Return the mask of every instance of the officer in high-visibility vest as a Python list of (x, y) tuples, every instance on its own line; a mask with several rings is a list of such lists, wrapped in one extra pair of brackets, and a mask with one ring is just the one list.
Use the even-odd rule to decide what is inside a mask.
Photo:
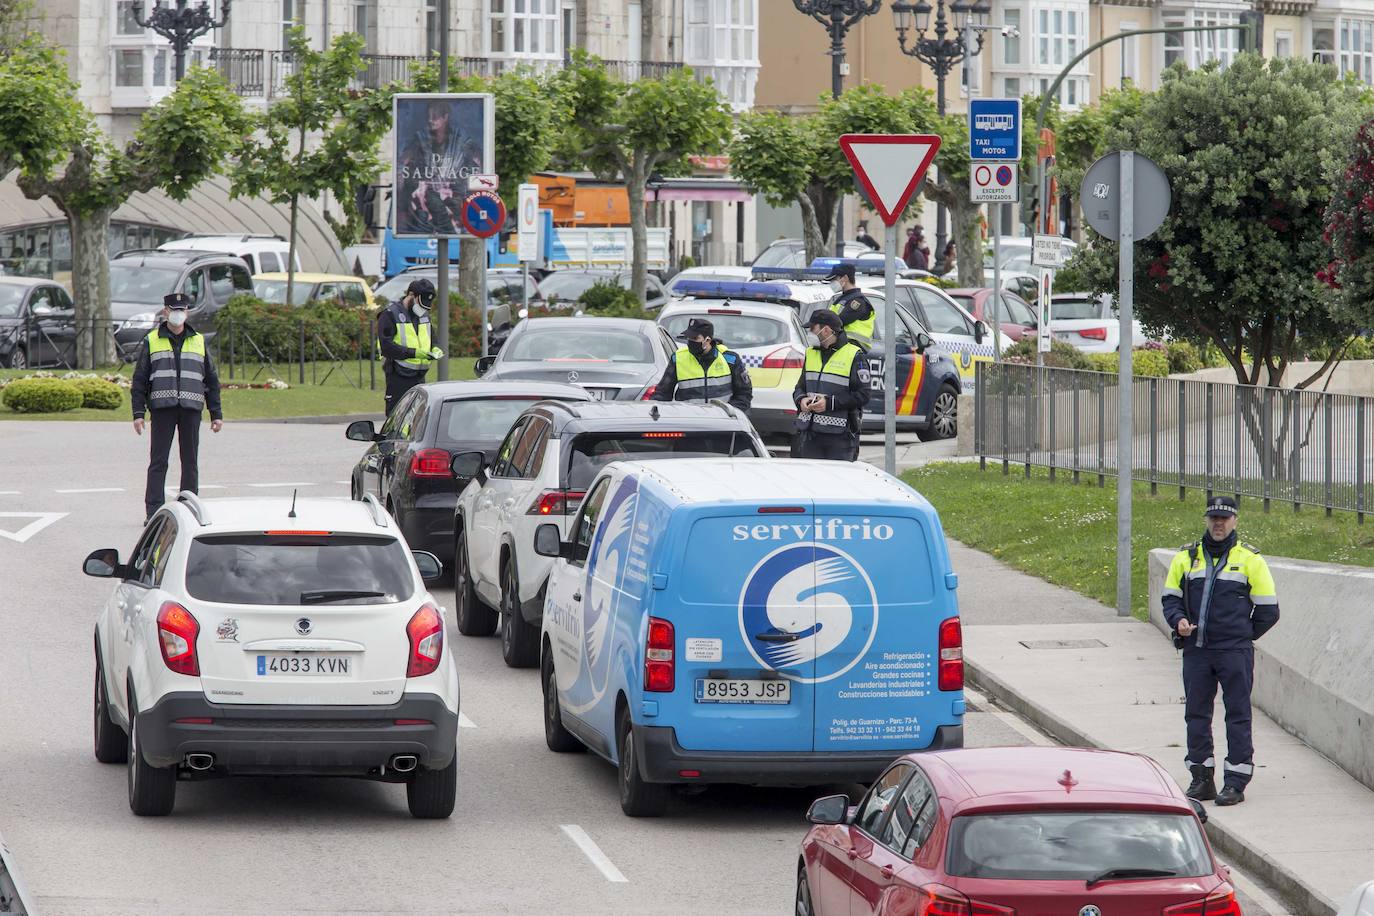
[(840, 317), (843, 329), (851, 342), (866, 350), (871, 349), (876, 325), (876, 313), (871, 303), (855, 283), (855, 268), (848, 264), (835, 265), (828, 277), (836, 294), (829, 308)]
[(391, 304), (378, 315), (377, 328), (378, 359), (382, 360), (386, 379), (385, 414), (389, 416), (403, 395), (412, 388), (424, 382), (431, 364), (443, 357), (443, 350), (432, 342), (430, 314), (437, 292), (429, 279), (421, 278), (410, 283), (402, 300)]
[[(1168, 571), (1162, 595), (1162, 610), (1175, 635), (1174, 644), (1182, 649), (1187, 735), (1187, 763), (1193, 778), (1186, 795), (1225, 806), (1241, 803), (1254, 771), (1251, 702), (1254, 673), (1253, 642), (1279, 622), (1279, 607), (1274, 582), (1264, 559), (1252, 546), (1237, 542), (1237, 503), (1233, 498), (1220, 496), (1210, 499), (1206, 510), (1207, 532), (1200, 541), (1183, 546), (1175, 556)], [(1227, 741), (1223, 788), (1217, 793), (1211, 728), (1215, 696), (1219, 685), (1224, 700)]]
[(864, 351), (848, 339), (838, 314), (827, 309), (816, 309), (810, 317), (807, 327), (815, 339), (806, 354), (804, 369), (794, 390), (793, 398), (798, 410), (791, 454), (795, 457), (853, 461), (857, 458), (862, 411), (870, 396), (870, 370)]
[(714, 400), (725, 401), (742, 411), (748, 411), (752, 401), (752, 384), (746, 368), (739, 356), (714, 339), (714, 326), (710, 321), (693, 318), (677, 338), (687, 345), (677, 350), (650, 398), (656, 401), (708, 402)]
[(203, 411), (209, 409), (212, 431), (218, 433), (223, 426), (219, 381), (203, 336), (186, 322), (191, 300), (184, 292), (165, 295), (161, 323), (142, 341), (133, 376), (131, 394), (134, 432), (143, 435), (145, 411), (151, 413), (150, 459), (145, 488), (145, 523), (163, 504), (172, 437), (178, 439), (180, 459), (180, 490), (197, 492), (199, 431)]

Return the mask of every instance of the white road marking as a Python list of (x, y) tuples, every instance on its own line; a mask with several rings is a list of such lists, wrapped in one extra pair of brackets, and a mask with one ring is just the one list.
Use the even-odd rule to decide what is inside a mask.
[(566, 824), (561, 825), (561, 829), (579, 848), (598, 869), (609, 882), (618, 883), (628, 883), (628, 879), (622, 873), (583, 829), (579, 825)]
[(966, 697), (979, 707), (979, 711), (992, 716), (1005, 725), (1011, 728), (1036, 745), (1043, 746), (1052, 746), (1056, 743), (1046, 735), (1023, 721), (1019, 717), (995, 707), (988, 698), (978, 691), (965, 686), (964, 692)]
[(459, 727), (464, 728), (477, 728), (476, 724), (471, 719), (467, 717), (465, 713), (460, 712), (459, 717)]
[(105, 488), (62, 489), (54, 490), (59, 494), (80, 494), (124, 492), (124, 488), (116, 487), (109, 487)]
[(28, 524), (21, 528), (11, 531), (0, 528), (0, 536), (22, 544), (47, 527), (70, 513), (13, 512), (0, 512), (0, 519), (10, 518), (33, 519)]
[(300, 482), (286, 482), (282, 483), (251, 483), (246, 485), (253, 488), (276, 488), (299, 487), (306, 487), (315, 485), (314, 483)]
[(0, 495), (20, 495), (20, 491), (0, 491)]

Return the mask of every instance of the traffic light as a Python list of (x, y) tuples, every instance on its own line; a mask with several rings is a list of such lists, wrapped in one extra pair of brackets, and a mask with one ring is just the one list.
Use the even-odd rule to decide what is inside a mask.
[(1239, 45), (1241, 53), (1252, 52), (1263, 55), (1263, 12), (1248, 10), (1239, 13), (1239, 23), (1242, 28)]

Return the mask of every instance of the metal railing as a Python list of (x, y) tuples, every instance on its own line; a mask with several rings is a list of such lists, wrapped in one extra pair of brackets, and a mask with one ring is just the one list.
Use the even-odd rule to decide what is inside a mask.
[[(1266, 512), (1273, 503), (1291, 503), (1295, 511), (1305, 505), (1356, 512), (1360, 523), (1374, 502), (1374, 398), (1307, 390), (1256, 387), (1225, 383), (1136, 376), (1132, 388), (1132, 476), (1158, 493), (1160, 487), (1176, 487), (1181, 500), (1189, 489), (1261, 499)], [(1113, 374), (1015, 364), (979, 362), (975, 394), (974, 445), (981, 464), (999, 460), (1006, 474), (1015, 463), (1029, 476), (1032, 467), (1047, 467), (1052, 480), (1059, 473), (1096, 476), (1099, 487), (1116, 474), (1118, 449), (1118, 378)]]
[(267, 91), (267, 84), (265, 64), (266, 52), (261, 49), (212, 48), (208, 58), (235, 93), (241, 96), (251, 98), (264, 98)]

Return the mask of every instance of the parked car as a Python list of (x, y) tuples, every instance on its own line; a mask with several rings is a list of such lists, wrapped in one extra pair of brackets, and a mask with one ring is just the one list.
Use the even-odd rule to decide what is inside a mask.
[(885, 405), (884, 390), (884, 364), (888, 354), (896, 351), (896, 428), (914, 431), (922, 442), (957, 436), (958, 398), (964, 389), (960, 367), (954, 355), (957, 351), (946, 347), (934, 340), (925, 326), (902, 302), (898, 302), (896, 346), (890, 347), (885, 339), (885, 316), (887, 307), (884, 292), (866, 289), (865, 294), (874, 307), (877, 318), (873, 344), (867, 354), (873, 391), (862, 418), (862, 429), (872, 431), (883, 430)]
[(65, 288), (50, 280), (40, 278), (0, 277), (0, 365), (13, 369), (40, 368), (54, 366), (74, 367), (76, 362), (76, 335), (73, 303)]
[(1200, 803), (1186, 799), (1168, 773), (1148, 756), (1120, 752), (1052, 747), (995, 747), (905, 755), (886, 769), (854, 808), (843, 794), (817, 800), (806, 817), (812, 826), (801, 845), (796, 874), (796, 913), (811, 916), (930, 914), (1096, 913), (1141, 916), (1190, 913), (1241, 916), (1228, 871), (1216, 861), (1201, 824), (1207, 818)]
[[(375, 296), (369, 284), (364, 279), (346, 274), (332, 274), (299, 272), (294, 275), (293, 287), (291, 291), (292, 305), (301, 305), (312, 302), (325, 302), (341, 306), (374, 309), (377, 304)], [(258, 298), (274, 303), (285, 303), (287, 298), (288, 276), (287, 272), (260, 273), (253, 277), (254, 291)]]
[[(257, 274), (288, 270), (290, 246), (287, 240), (275, 235), (261, 234), (231, 234), (227, 235), (194, 235), (162, 244), (158, 249), (168, 251), (193, 251), (226, 253), (244, 260), (251, 274)], [(298, 252), (295, 261), (296, 270), (300, 271), (300, 260)]]
[[(804, 239), (794, 238), (783, 238), (775, 240), (766, 246), (749, 264), (754, 268), (773, 268), (796, 269), (806, 268), (809, 262), (806, 256)], [(882, 252), (875, 252), (865, 244), (854, 240), (848, 240), (843, 243), (843, 258), (882, 257)]]
[(748, 281), (751, 275), (751, 268), (746, 266), (698, 266), (686, 268), (674, 274), (665, 287), (666, 294), (671, 298), (680, 298), (683, 294), (680, 290), (681, 284), (685, 282), (712, 281)]
[(213, 317), (233, 296), (253, 292), (253, 279), (244, 261), (236, 256), (222, 253), (185, 250), (134, 249), (117, 253), (109, 262), (111, 306), (117, 348), (124, 359), (131, 361), (136, 357), (139, 343), (158, 325), (165, 295), (176, 292), (184, 293), (192, 299), (187, 322), (209, 340), (216, 335)]
[(228, 775), (330, 775), (405, 783), (411, 814), (421, 818), (445, 818), (453, 811), (457, 785), (458, 674), (451, 652), (444, 652), (445, 613), (425, 587), (442, 569), (433, 554), (410, 551), (396, 526), (376, 502), (289, 498), (205, 500), (184, 492), (151, 518), (126, 562), (113, 547), (95, 551), (83, 563), (86, 574), (118, 581), (95, 626), (94, 754), (101, 763), (127, 763), (129, 807), (139, 816), (171, 814), (179, 780)]
[(477, 374), (487, 380), (529, 380), (563, 382), (583, 386), (595, 400), (637, 400), (650, 396), (676, 350), (676, 343), (652, 322), (645, 320), (579, 316), (524, 319), (514, 326), (498, 355), (480, 358), (475, 365)]
[[(550, 272), (539, 283), (545, 302), (551, 307), (557, 307), (560, 303), (567, 304), (575, 303), (581, 295), (597, 283), (613, 282), (625, 289), (631, 289), (631, 272), (627, 269), (593, 268), (566, 268)], [(662, 283), (656, 276), (649, 274), (646, 279), (645, 301), (644, 308), (651, 311), (662, 307), (669, 300)]]
[[(1035, 337), (1038, 325), (1037, 313), (1026, 301), (1016, 294), (1005, 289), (1001, 292), (999, 317), (1001, 334), (1014, 342), (1026, 337)], [(963, 288), (944, 290), (948, 296), (976, 319), (987, 323), (990, 328), (992, 320), (992, 288)]]
[[(1026, 236), (1001, 236), (1000, 241), (1000, 258), (1003, 271), (1030, 273), (1038, 269), (1032, 265), (1033, 238)], [(1078, 243), (1067, 237), (1060, 237), (1061, 254), (1066, 263), (1078, 247)], [(990, 239), (985, 245), (985, 272), (990, 272), (993, 266), (993, 247)]]
[[(487, 296), (489, 306), (503, 304), (518, 308), (523, 305), (526, 290), (532, 307), (544, 303), (539, 285), (533, 276), (524, 277), (522, 271), (505, 268), (492, 268), (487, 271)], [(435, 265), (410, 267), (380, 285), (374, 293), (377, 300), (389, 303), (403, 299), (407, 286), (416, 279), (424, 278), (437, 285), (439, 271)], [(455, 267), (450, 269), (449, 280), (451, 290), (458, 290), (459, 270)]]
[(514, 422), (527, 407), (542, 400), (586, 401), (590, 396), (580, 387), (564, 384), (532, 382), (454, 381), (424, 384), (410, 389), (377, 432), (371, 420), (354, 421), (346, 428), (347, 439), (371, 443), (351, 473), (350, 494), (355, 501), (372, 494), (393, 517), (411, 546), (434, 552), (443, 559), (453, 557), (454, 512), (458, 497), (471, 478), (455, 476), (451, 468), (452, 454), (481, 450), (489, 462)]
[[(1120, 339), (1120, 317), (1111, 294), (1069, 293), (1054, 292), (1052, 296), (1050, 328), (1055, 337), (1085, 352), (1118, 352)], [(1140, 322), (1137, 318), (1133, 323), (1132, 348), (1141, 346), (1149, 341)]]
[(1337, 916), (1374, 916), (1374, 880), (1370, 880), (1356, 887), (1340, 910)]
[(499, 625), (503, 658), (511, 667), (530, 667), (538, 662), (540, 625), (550, 562), (532, 551), (534, 530), (541, 523), (555, 523), (564, 534), (588, 486), (603, 467), (616, 460), (659, 461), (706, 455), (768, 457), (768, 452), (745, 416), (730, 406), (669, 403), (543, 403), (527, 409), (506, 437), (493, 462), (475, 452), (454, 456), (454, 473), (477, 478), (461, 494), (453, 520), (456, 542), (454, 562), (458, 629), (464, 635), (487, 636)]

